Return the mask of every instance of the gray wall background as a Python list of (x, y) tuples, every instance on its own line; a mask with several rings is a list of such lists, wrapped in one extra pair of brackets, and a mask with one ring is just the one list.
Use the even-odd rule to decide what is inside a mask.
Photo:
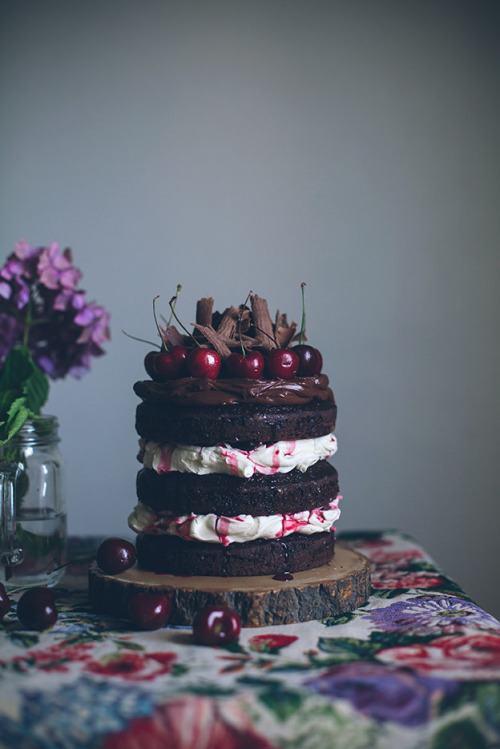
[(160, 293), (159, 310), (164, 312), (178, 282), (184, 285), (178, 308), (183, 321), (192, 322), (197, 298), (213, 294), (218, 309), (243, 301), (250, 288), (268, 299), (270, 305), (300, 319), (300, 281), (307, 281), (309, 341), (321, 348), (339, 406), (339, 453), (336, 459), (344, 498), (339, 529), (398, 528), (416, 537), (445, 569), (484, 607), (500, 616), (499, 565), (499, 271), (499, 6), (498, 2), (262, 0), (237, 2), (184, 0), (6, 0), (0, 8), (0, 165), (0, 240), (5, 257), (20, 236), (33, 244), (71, 245), (90, 296), (111, 310), (113, 341), (86, 379), (53, 383), (48, 410), (60, 416), (69, 487), (69, 520), (71, 533), (127, 533), (126, 518), (135, 501), (136, 447), (133, 382), (143, 376), (142, 359), (147, 347), (125, 337), (120, 330), (153, 338), (152, 298)]

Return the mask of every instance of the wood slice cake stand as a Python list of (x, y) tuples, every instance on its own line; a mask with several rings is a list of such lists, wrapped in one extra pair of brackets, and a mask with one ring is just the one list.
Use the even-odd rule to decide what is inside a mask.
[(148, 572), (135, 567), (115, 576), (103, 574), (94, 562), (89, 571), (89, 599), (95, 610), (100, 613), (126, 617), (128, 604), (131, 598), (139, 592), (162, 592), (169, 596), (172, 602), (172, 612), (169, 623), (177, 625), (191, 625), (196, 612), (206, 605), (223, 604), (229, 606), (239, 614), (243, 626), (252, 627), (300, 622), (348, 613), (366, 602), (370, 593), (370, 565), (368, 559), (342, 543), (337, 542), (333, 560), (326, 565), (307, 571), (293, 573), (292, 579), (283, 581), (277, 580), (270, 576), (228, 577), (178, 576)]

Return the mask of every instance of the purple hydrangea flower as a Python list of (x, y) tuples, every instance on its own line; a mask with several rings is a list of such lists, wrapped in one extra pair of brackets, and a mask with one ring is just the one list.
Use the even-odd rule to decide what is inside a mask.
[(434, 708), (441, 698), (455, 694), (460, 686), (458, 682), (417, 675), (406, 669), (388, 667), (380, 663), (359, 661), (333, 666), (320, 675), (306, 682), (306, 686), (324, 695), (334, 699), (346, 699), (360, 713), (377, 721), (391, 721), (410, 727), (422, 725), (430, 719)]
[(72, 257), (69, 249), (60, 254), (58, 243), (54, 243), (49, 247), (43, 248), (38, 261), (38, 270), (40, 282), (48, 288), (54, 290), (64, 289), (65, 290), (75, 290), (81, 277), (80, 271), (72, 266)]
[(496, 630), (498, 626), (497, 620), (473, 603), (452, 595), (438, 594), (436, 595), (423, 595), (404, 601), (397, 601), (386, 607), (371, 610), (364, 618), (369, 618), (378, 630), (423, 636), (435, 633), (437, 628), (443, 634), (450, 634), (461, 632), (468, 626), (485, 629), (492, 628)]
[(26, 343), (34, 361), (46, 375), (53, 379), (63, 378), (68, 374), (80, 378), (90, 367), (92, 358), (104, 354), (102, 345), (110, 339), (109, 324), (109, 315), (104, 308), (86, 300), (85, 291), (77, 288), (82, 274), (72, 263), (71, 251), (67, 249), (61, 252), (56, 242), (47, 247), (32, 247), (24, 241), (19, 241), (0, 272), (0, 366), (13, 346)]

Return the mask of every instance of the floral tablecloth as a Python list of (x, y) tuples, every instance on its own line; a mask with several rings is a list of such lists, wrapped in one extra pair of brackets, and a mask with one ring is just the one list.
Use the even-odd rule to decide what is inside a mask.
[[(187, 627), (169, 627), (151, 632), (135, 632), (126, 621), (94, 614), (89, 605), (86, 590), (86, 565), (74, 565), (56, 592), (60, 613), (58, 623), (45, 633), (25, 632), (15, 616), (15, 607), (5, 618), (0, 630), (0, 746), (16, 749), (54, 748), (147, 749), (330, 749), (393, 748), (472, 749), (500, 746), (500, 623), (470, 600), (413, 539), (396, 531), (344, 534), (339, 536), (372, 561), (372, 594), (367, 604), (348, 615), (293, 625), (242, 630), (239, 642), (225, 648), (196, 646)], [(99, 539), (74, 539), (72, 552), (84, 555), (97, 546)]]

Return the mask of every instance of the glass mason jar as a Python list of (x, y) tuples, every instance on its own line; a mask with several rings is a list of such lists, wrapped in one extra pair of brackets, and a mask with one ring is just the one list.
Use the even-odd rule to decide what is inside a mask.
[(35, 585), (53, 586), (60, 580), (65, 570), (59, 568), (66, 563), (67, 539), (63, 462), (59, 449), (58, 422), (56, 416), (39, 416), (27, 420), (19, 431), (9, 442), (0, 448), (0, 580), (8, 588)]

